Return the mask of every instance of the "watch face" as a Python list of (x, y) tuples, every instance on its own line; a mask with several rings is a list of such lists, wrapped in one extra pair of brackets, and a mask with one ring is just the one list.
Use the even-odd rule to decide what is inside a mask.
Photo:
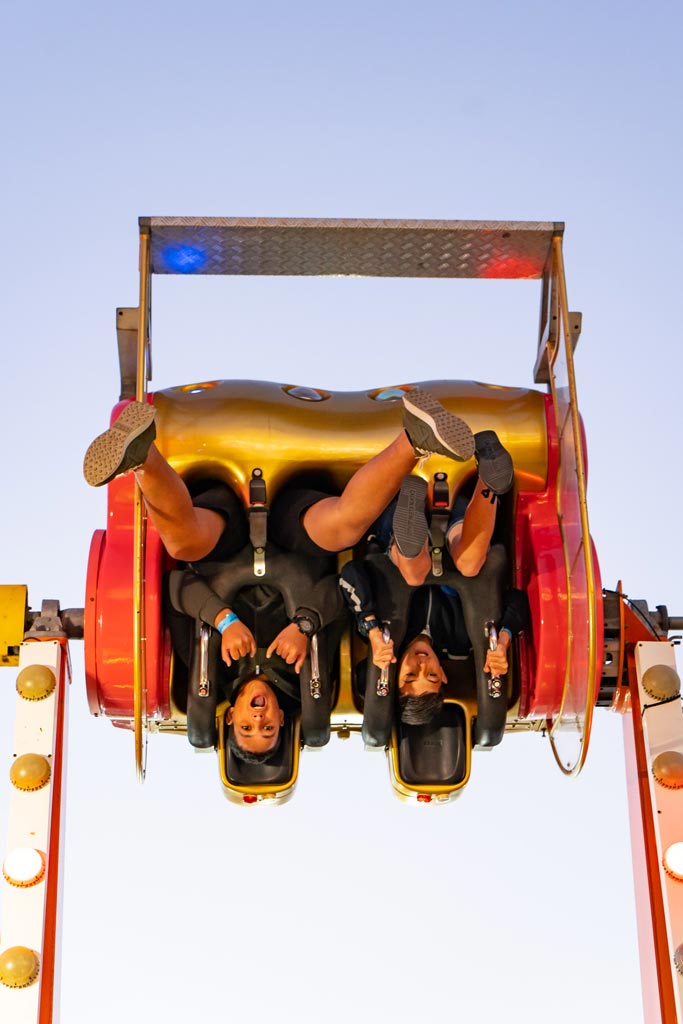
[(307, 636), (311, 636), (314, 631), (314, 627), (313, 622), (309, 619), (304, 617), (300, 617), (295, 620), (300, 632)]

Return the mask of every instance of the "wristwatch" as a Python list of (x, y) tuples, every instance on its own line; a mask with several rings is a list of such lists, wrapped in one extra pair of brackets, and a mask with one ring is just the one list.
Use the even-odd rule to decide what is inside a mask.
[(381, 624), (374, 614), (372, 617), (361, 620), (358, 626), (359, 631), (362, 636), (367, 638), (371, 630), (375, 628), (382, 628)]
[(311, 637), (315, 632), (316, 626), (312, 619), (304, 615), (295, 615), (292, 620), (297, 626), (300, 632), (307, 637)]

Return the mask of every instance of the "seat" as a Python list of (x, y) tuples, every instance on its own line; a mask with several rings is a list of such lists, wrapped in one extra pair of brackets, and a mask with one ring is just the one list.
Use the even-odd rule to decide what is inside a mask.
[(450, 701), (445, 702), (438, 716), (425, 726), (406, 725), (399, 720), (397, 727), (398, 767), (400, 778), (404, 783), (414, 787), (429, 786), (453, 786), (463, 782), (467, 768), (467, 751), (466, 718), (462, 707)]
[(285, 801), (291, 796), (298, 776), (300, 741), (300, 715), (287, 716), (281, 731), (281, 742), (274, 756), (265, 762), (252, 764), (235, 758), (227, 743), (229, 727), (226, 721), (228, 702), (223, 702), (217, 710), (218, 738), (218, 753), (221, 779), (227, 798), (238, 803), (251, 804), (267, 800)]

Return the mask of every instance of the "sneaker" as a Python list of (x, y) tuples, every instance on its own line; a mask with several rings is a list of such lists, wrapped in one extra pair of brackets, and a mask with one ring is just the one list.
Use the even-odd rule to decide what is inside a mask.
[(428, 392), (418, 387), (414, 387), (403, 395), (404, 412), (403, 417), (403, 425), (416, 454), (423, 459), (432, 454), (439, 454), (458, 461), (467, 461), (474, 453), (474, 441), (472, 432), (466, 423), (457, 416), (449, 412)]
[(84, 459), (83, 470), (85, 479), (91, 486), (98, 487), (106, 484), (116, 477), (138, 468), (145, 462), (151, 445), (156, 435), (154, 420), (156, 413), (154, 406), (145, 403), (131, 402), (122, 411), (110, 428), (96, 438), (89, 446)]
[(399, 552), (406, 558), (413, 558), (421, 553), (428, 535), (428, 526), (425, 509), (427, 490), (427, 482), (419, 476), (406, 476), (402, 482), (393, 518), (393, 537)]
[(480, 478), (492, 492), (498, 495), (505, 494), (512, 486), (514, 478), (514, 469), (511, 456), (498, 439), (497, 434), (491, 430), (479, 431), (474, 435), (475, 449), (475, 457)]

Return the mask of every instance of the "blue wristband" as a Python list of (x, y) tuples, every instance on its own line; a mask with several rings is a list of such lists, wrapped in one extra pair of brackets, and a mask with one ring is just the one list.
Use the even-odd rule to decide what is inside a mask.
[(218, 630), (221, 636), (227, 628), (234, 623), (240, 621), (238, 617), (235, 613), (231, 612), (220, 621), (215, 628)]

